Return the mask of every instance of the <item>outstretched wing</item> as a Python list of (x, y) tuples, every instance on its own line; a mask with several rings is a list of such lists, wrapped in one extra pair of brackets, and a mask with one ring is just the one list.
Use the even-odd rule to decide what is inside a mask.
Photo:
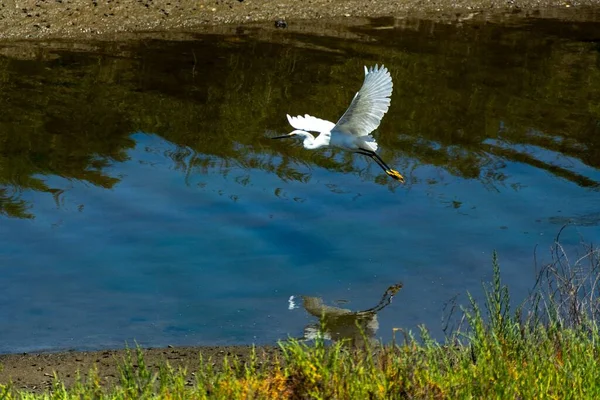
[(365, 78), (362, 87), (356, 94), (347, 110), (337, 123), (334, 129), (357, 136), (366, 136), (378, 127), (384, 115), (389, 109), (393, 87), (392, 79), (390, 73), (383, 65), (380, 67), (376, 66), (368, 69), (365, 66)]
[(291, 126), (297, 129), (307, 131), (319, 132), (319, 133), (331, 131), (335, 125), (334, 123), (326, 120), (320, 119), (306, 114), (303, 116), (292, 117), (289, 115), (286, 116)]

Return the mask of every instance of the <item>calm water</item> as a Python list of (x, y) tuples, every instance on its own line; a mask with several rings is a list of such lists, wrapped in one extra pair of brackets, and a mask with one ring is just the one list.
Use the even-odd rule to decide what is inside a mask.
[[(413, 329), (424, 322), (440, 338), (443, 305), (456, 294), (480, 293), (481, 282), (490, 278), (492, 250), (499, 251), (503, 275), (517, 301), (525, 297), (534, 280), (534, 248), (543, 261), (560, 227), (571, 222), (561, 239), (567, 247), (576, 247), (580, 240), (600, 244), (600, 33), (594, 23), (566, 23), (555, 20), (522, 20), (509, 26), (492, 23), (438, 24), (430, 22), (382, 19), (344, 30), (340, 38), (269, 29), (241, 29), (235, 34), (186, 35), (176, 41), (150, 39), (120, 43), (1, 45), (0, 55), (0, 352), (121, 347), (136, 340), (143, 346), (265, 343), (306, 334), (318, 319), (302, 308), (302, 296), (310, 296), (311, 301), (358, 312), (376, 305), (387, 288), (401, 281), (404, 285), (392, 303), (378, 314), (372, 328), (375, 337), (389, 340), (394, 327)], [(311, 114), (336, 121), (362, 83), (364, 66), (384, 62), (395, 81), (391, 107), (376, 134), (383, 158), (407, 177), (407, 185), (399, 185), (362, 157), (332, 151), (308, 152), (298, 143), (271, 141), (267, 137), (290, 131), (285, 114)], [(287, 302), (293, 294), (296, 308)]]

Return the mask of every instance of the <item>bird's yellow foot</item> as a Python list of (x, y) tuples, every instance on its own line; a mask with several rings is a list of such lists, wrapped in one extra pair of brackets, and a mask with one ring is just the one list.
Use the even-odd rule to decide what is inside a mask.
[(392, 169), (390, 169), (385, 171), (388, 175), (397, 180), (403, 183), (405, 183), (404, 177), (397, 171)]

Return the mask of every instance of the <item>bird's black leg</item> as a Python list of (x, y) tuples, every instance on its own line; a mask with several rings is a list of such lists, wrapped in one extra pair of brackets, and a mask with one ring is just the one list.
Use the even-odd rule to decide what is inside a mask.
[(375, 153), (374, 152), (362, 149), (358, 149), (356, 152), (359, 154), (365, 155), (371, 158), (372, 159), (386, 172), (390, 169), (384, 161)]
[(391, 170), (391, 169), (383, 160), (376, 152), (372, 151), (370, 151), (370, 152), (374, 158), (378, 160), (387, 170)]
[(360, 148), (356, 152), (360, 154), (365, 155), (369, 157), (375, 161), (384, 171), (388, 175), (401, 182), (404, 183), (404, 177), (398, 172), (392, 169), (373, 151)]

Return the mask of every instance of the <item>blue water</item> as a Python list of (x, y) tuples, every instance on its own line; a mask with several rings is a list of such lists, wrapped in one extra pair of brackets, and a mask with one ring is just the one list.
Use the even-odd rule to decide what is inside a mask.
[[(138, 129), (132, 124), (118, 128), (127, 144), (121, 157), (100, 157), (108, 161), (100, 169), (103, 175), (117, 180), (110, 188), (49, 171), (31, 175), (60, 192), (19, 188), (18, 184), (8, 183), (4, 186), (27, 205), (32, 218), (0, 216), (0, 308), (0, 353), (121, 347), (136, 342), (143, 346), (273, 343), (279, 339), (302, 336), (303, 328), (316, 320), (300, 307), (288, 309), (289, 296), (316, 296), (333, 305), (340, 300), (348, 301), (342, 307), (359, 310), (374, 306), (388, 286), (401, 281), (405, 285), (387, 308), (380, 312), (378, 337), (389, 341), (394, 327), (413, 329), (425, 323), (436, 337), (441, 337), (443, 305), (457, 294), (481, 296), (481, 282), (490, 280), (492, 251), (498, 251), (503, 276), (516, 302), (524, 299), (535, 280), (534, 249), (540, 260), (548, 260), (549, 249), (562, 225), (571, 222), (560, 239), (568, 248), (576, 248), (580, 241), (600, 243), (600, 168), (581, 157), (530, 144), (515, 143), (504, 130), (504, 116), (498, 116), (495, 136), (482, 140), (473, 152), (485, 162), (474, 177), (458, 173), (450, 166), (429, 161), (413, 149), (420, 143), (434, 151), (445, 146), (443, 142), (404, 127), (397, 133), (391, 162), (408, 179), (405, 186), (383, 178), (380, 169), (360, 156), (349, 157), (326, 150), (313, 157), (296, 143), (265, 140), (273, 132), (285, 131), (285, 112), (304, 113), (300, 105), (277, 105), (289, 111), (271, 113), (263, 129), (239, 133), (232, 148), (240, 153), (252, 143), (252, 153), (237, 160), (203, 150), (202, 144), (173, 143), (168, 134)], [(496, 153), (491, 148), (506, 148), (558, 168), (560, 173)], [(223, 141), (229, 140), (190, 126), (190, 135)], [(343, 167), (327, 168), (313, 158), (330, 156)], [(294, 179), (276, 169), (283, 164), (301, 178)], [(587, 150), (591, 144), (580, 137), (578, 144)], [(596, 118), (595, 111), (586, 111), (588, 118)], [(341, 48), (349, 43), (337, 39)]]

